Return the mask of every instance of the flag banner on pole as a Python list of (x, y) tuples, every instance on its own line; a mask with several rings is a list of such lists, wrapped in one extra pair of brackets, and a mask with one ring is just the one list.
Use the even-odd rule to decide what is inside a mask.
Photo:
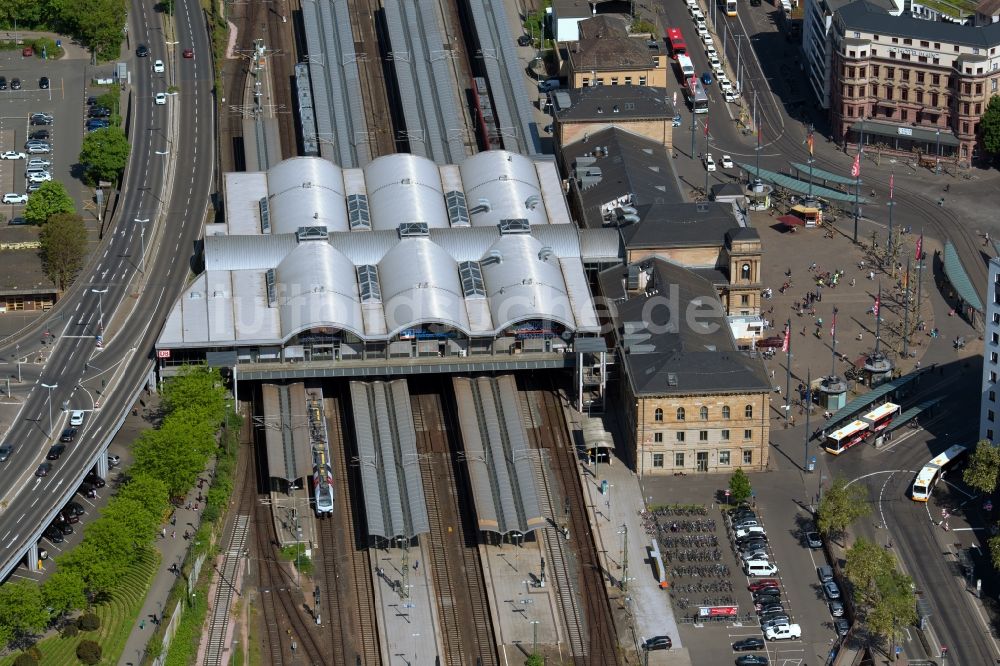
[(919, 262), (922, 256), (922, 243), (923, 239), (922, 234), (918, 239), (916, 243), (915, 252), (915, 260)]
[(762, 140), (762, 129), (759, 125), (758, 127), (757, 134), (757, 144), (758, 148), (760, 147)]
[(814, 150), (814, 138), (812, 133), (810, 133), (807, 138), (807, 143), (808, 149), (810, 156), (813, 156)]
[(704, 125), (704, 134), (707, 138), (709, 135), (709, 121), (708, 117), (706, 117)]
[(831, 325), (830, 334), (831, 332), (831, 337), (835, 337), (836, 327), (836, 322), (837, 310), (835, 307), (833, 314)]
[(790, 328), (787, 324), (784, 333), (782, 347), (781, 351), (784, 353), (788, 353), (790, 346)]
[(873, 313), (876, 318), (879, 317), (880, 307), (880, 293), (875, 299), (873, 307)]
[(890, 173), (889, 186), (889, 198), (891, 199), (893, 198), (894, 184), (894, 175)]
[(860, 175), (860, 152), (855, 156), (851, 171), (851, 177), (858, 178)]

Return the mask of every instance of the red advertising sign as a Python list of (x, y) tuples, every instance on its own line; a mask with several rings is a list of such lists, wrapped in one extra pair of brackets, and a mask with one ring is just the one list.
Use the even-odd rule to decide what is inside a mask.
[(704, 606), (699, 608), (699, 615), (702, 617), (736, 617), (738, 613), (738, 606)]
[(168, 349), (157, 350), (157, 358), (164, 359), (169, 359), (171, 356), (171, 351)]

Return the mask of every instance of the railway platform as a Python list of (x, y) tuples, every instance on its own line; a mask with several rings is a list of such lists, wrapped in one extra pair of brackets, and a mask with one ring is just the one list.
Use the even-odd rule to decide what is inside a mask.
[(272, 490), (267, 501), (270, 503), (272, 516), (281, 548), (299, 542), (306, 544), (307, 554), (316, 543), (316, 536), (315, 516), (310, 505), (310, 487), (294, 489), (290, 494)]
[[(609, 453), (609, 462), (592, 465), (579, 464), (578, 469), (588, 508), (588, 517), (601, 560), (608, 592), (616, 608), (625, 608), (632, 628), (624, 635), (619, 631), (622, 644), (635, 645), (638, 650), (646, 638), (666, 634), (673, 639), (673, 648), (669, 651), (649, 653), (649, 664), (668, 664), (672, 666), (688, 666), (692, 663), (689, 652), (682, 644), (668, 591), (660, 587), (650, 555), (651, 541), (644, 528), (640, 511), (645, 505), (639, 478), (626, 465)], [(592, 432), (594, 420), (568, 409), (564, 412), (572, 430)], [(606, 480), (607, 490), (602, 492)], [(590, 421), (585, 428), (584, 421)]]
[(438, 612), (432, 581), (428, 577), (425, 554), (422, 546), (408, 551), (397, 548), (385, 550), (369, 548), (369, 561), (374, 591), (377, 621), (381, 638), (380, 645), (382, 663), (433, 664), (437, 656), (442, 655), (440, 629), (437, 622)]
[(554, 646), (559, 646), (560, 661), (569, 660), (554, 587), (549, 581), (541, 586), (542, 559), (544, 555), (544, 539), (557, 538), (555, 530), (534, 530), (535, 540), (519, 545), (508, 544), (501, 546), (481, 544), (479, 550), (484, 576), (489, 594), (490, 613), (502, 663), (521, 663), (540, 646), (546, 654), (551, 654)]

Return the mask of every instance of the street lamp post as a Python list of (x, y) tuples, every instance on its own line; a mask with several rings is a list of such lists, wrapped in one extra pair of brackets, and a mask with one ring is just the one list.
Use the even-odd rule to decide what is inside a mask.
[(144, 237), (145, 225), (150, 221), (148, 218), (144, 219), (135, 218), (134, 221), (140, 225), (141, 252), (140, 263), (141, 261), (140, 272), (145, 273), (145, 260)]
[(97, 294), (99, 299), (99, 331), (103, 333), (103, 309), (102, 298), (103, 294), (107, 293), (110, 288), (106, 287), (101, 290), (91, 288), (91, 292)]
[(941, 131), (939, 127), (936, 131), (936, 158), (935, 173), (936, 175), (940, 174), (940, 157), (941, 159), (940, 142)]
[(41, 386), (48, 390), (48, 405), (49, 421), (48, 436), (51, 437), (53, 430), (52, 407), (52, 391), (58, 387), (58, 384), (48, 384), (42, 383)]

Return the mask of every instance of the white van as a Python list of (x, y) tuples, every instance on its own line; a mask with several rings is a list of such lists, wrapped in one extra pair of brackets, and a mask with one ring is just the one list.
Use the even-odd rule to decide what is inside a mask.
[(744, 571), (747, 576), (752, 577), (759, 577), (772, 576), (778, 572), (778, 567), (767, 560), (751, 560), (744, 562)]

